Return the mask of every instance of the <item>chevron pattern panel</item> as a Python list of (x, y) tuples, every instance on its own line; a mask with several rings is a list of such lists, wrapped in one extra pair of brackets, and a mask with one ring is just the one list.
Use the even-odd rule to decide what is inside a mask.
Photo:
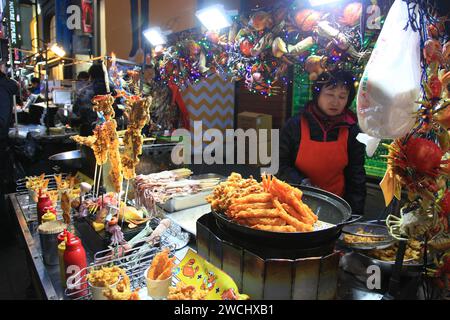
[(202, 121), (203, 125), (203, 133), (209, 129), (218, 129), (223, 132), (227, 129), (233, 129), (234, 123), (234, 119), (235, 87), (234, 82), (227, 81), (217, 74), (215, 74), (193, 85), (188, 87), (182, 94), (189, 113), (191, 124), (191, 131), (193, 134), (194, 126), (193, 121)]

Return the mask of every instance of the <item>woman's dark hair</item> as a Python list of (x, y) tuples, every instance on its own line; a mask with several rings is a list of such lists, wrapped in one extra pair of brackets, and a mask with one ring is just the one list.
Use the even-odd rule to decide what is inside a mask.
[(90, 77), (88, 72), (84, 71), (83, 71), (79, 72), (79, 73), (77, 77), (77, 80), (89, 80), (89, 76)]
[(30, 82), (33, 84), (40, 84), (40, 82), (41, 82), (39, 78), (33, 77)]
[(88, 73), (91, 80), (104, 80), (105, 78), (105, 77), (102, 64), (94, 63), (89, 69)]
[(350, 107), (356, 95), (355, 81), (355, 77), (349, 72), (341, 70), (336, 70), (338, 71), (323, 72), (313, 84), (312, 87), (313, 102), (317, 105), (320, 93), (324, 87), (330, 87), (334, 88), (338, 86), (344, 86), (349, 92), (348, 102), (347, 103), (346, 108)]

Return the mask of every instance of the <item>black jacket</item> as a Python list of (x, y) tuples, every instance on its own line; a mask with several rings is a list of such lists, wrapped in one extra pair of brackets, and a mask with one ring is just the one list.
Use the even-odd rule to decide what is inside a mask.
[(0, 73), (0, 143), (5, 143), (8, 137), (9, 129), (11, 123), (11, 119), (13, 111), (13, 95), (18, 95), (18, 84), (14, 81), (6, 77), (4, 74)]
[(315, 141), (325, 141), (329, 142), (338, 140), (339, 128), (345, 126), (349, 128), (348, 147), (348, 156), (349, 162), (344, 171), (345, 179), (345, 193), (344, 198), (351, 206), (354, 214), (363, 214), (364, 210), (366, 194), (366, 177), (364, 165), (365, 161), (365, 145), (356, 140), (357, 135), (361, 132), (357, 124), (350, 124), (346, 122), (339, 123), (326, 132), (322, 128), (318, 122), (319, 120), (310, 112), (303, 108), (297, 116), (290, 119), (281, 131), (280, 140), (280, 163), (279, 178), (287, 182), (299, 184), (307, 177), (297, 169), (295, 165), (301, 138), (300, 117), (305, 116), (309, 124), (311, 139)]
[(85, 136), (91, 135), (94, 127), (93, 123), (97, 120), (97, 115), (93, 108), (92, 100), (95, 96), (99, 95), (103, 95), (107, 94), (105, 80), (92, 80), (89, 84), (82, 88), (77, 92), (77, 97), (76, 102), (74, 106), (73, 111), (79, 118), (80, 126), (80, 135)]

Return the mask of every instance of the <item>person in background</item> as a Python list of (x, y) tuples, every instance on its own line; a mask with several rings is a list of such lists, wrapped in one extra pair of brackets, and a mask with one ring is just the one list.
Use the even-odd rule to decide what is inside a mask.
[(290, 183), (315, 186), (344, 198), (350, 205), (354, 214), (363, 214), (364, 210), (366, 194), (365, 153), (365, 145), (359, 142), (356, 138), (360, 131), (357, 122), (357, 117), (349, 108), (354, 100), (356, 93), (353, 74), (343, 71), (335, 71), (322, 73), (312, 86), (313, 100), (308, 103), (298, 116), (290, 119), (282, 130), (280, 137), (280, 166), (279, 177)]
[(89, 73), (85, 71), (80, 71), (77, 77), (78, 82), (79, 81), (85, 81), (85, 82), (89, 81)]
[(12, 153), (10, 150), (8, 140), (9, 129), (12, 121), (13, 107), (13, 96), (19, 94), (19, 87), (17, 83), (6, 76), (5, 65), (0, 65), (0, 149), (3, 155), (2, 160), (2, 164), (0, 167), (0, 217), (4, 231), (0, 237), (1, 241), (10, 228), (7, 226), (8, 218), (5, 197), (6, 194), (13, 192), (15, 187), (14, 185), (13, 162), (11, 158)]
[(37, 95), (41, 93), (41, 87), (40, 89), (41, 83), (41, 82), (39, 78), (33, 77), (31, 80), (31, 85), (29, 89), (31, 95), (32, 94)]
[(77, 119), (73, 124), (79, 124), (80, 128), (80, 135), (85, 136), (91, 135), (97, 119), (97, 114), (93, 110), (92, 100), (95, 96), (107, 94), (105, 79), (105, 75), (101, 64), (95, 63), (89, 68), (89, 80), (88, 84), (77, 92), (77, 98), (73, 108), (73, 112)]

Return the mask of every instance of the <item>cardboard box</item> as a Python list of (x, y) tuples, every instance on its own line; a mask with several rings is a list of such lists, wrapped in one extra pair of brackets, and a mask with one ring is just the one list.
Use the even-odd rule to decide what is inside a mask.
[(248, 112), (243, 112), (239, 114), (238, 115), (238, 120), (237, 127), (243, 129), (272, 129), (272, 116), (270, 115), (258, 113)]

